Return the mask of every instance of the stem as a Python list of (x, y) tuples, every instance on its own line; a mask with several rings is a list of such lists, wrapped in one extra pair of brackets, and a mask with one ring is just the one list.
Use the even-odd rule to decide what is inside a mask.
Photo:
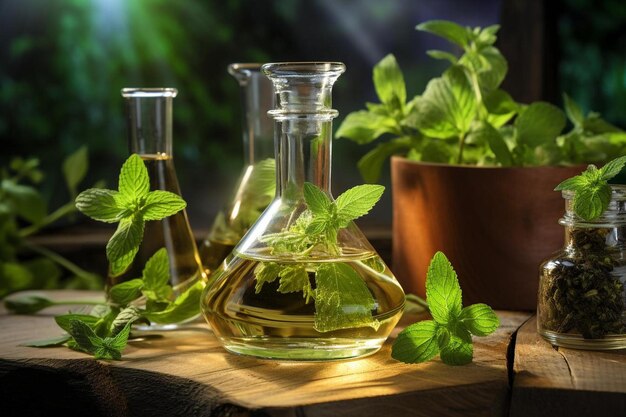
[(94, 274), (86, 271), (67, 259), (56, 253), (46, 248), (26, 242), (25, 246), (34, 252), (38, 253), (45, 256), (63, 267), (78, 276), (87, 276)]
[(46, 226), (58, 220), (66, 215), (76, 211), (75, 202), (68, 202), (53, 212), (49, 214), (40, 222), (36, 224), (33, 224), (20, 230), (19, 235), (22, 237), (26, 237), (31, 235), (37, 232)]
[(459, 153), (457, 161), (458, 164), (462, 164), (463, 162), (463, 155), (465, 140), (467, 135), (468, 134), (464, 133), (459, 136)]
[(406, 300), (410, 301), (418, 305), (428, 311), (429, 309), (427, 302), (427, 301), (416, 295), (412, 294), (408, 294), (405, 296)]

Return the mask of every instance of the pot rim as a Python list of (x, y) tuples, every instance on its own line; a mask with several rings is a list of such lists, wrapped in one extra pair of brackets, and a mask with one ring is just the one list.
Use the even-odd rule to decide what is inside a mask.
[(461, 170), (504, 171), (512, 171), (548, 169), (553, 170), (573, 169), (578, 168), (581, 172), (585, 170), (589, 164), (565, 165), (549, 165), (527, 166), (512, 166), (508, 167), (494, 166), (460, 165), (431, 162), (413, 161), (403, 156), (393, 155), (390, 162), (394, 163), (437, 168), (445, 168)]

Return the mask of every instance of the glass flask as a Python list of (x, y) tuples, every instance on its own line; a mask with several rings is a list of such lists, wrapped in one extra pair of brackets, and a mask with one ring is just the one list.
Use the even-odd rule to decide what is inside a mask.
[[(173, 159), (172, 144), (172, 122), (173, 100), (177, 94), (177, 90), (172, 88), (124, 88), (121, 93), (125, 100), (130, 154), (136, 153), (143, 159), (148, 171), (151, 190), (164, 190), (181, 195)], [(142, 272), (147, 260), (163, 247), (167, 249), (169, 259), (170, 275), (169, 285), (173, 288), (172, 300), (202, 278), (204, 273), (199, 258), (196, 244), (185, 209), (161, 220), (145, 222), (144, 235), (136, 257), (126, 271), (117, 276), (108, 275), (105, 287), (106, 292), (114, 285), (142, 276)], [(146, 326), (136, 325), (139, 329), (163, 329), (176, 328), (178, 323), (152, 323)], [(148, 301), (140, 300), (143, 304)]]
[[(332, 119), (338, 115), (331, 107), (331, 92), (333, 84), (346, 68), (342, 63), (273, 63), (263, 65), (263, 72), (273, 81), (278, 107), (269, 113), (275, 119), (276, 195), (268, 207), (209, 280), (201, 299), (203, 315), (224, 347), (231, 352), (265, 358), (288, 360), (328, 360), (358, 357), (377, 352), (400, 318), (404, 305), (404, 292), (389, 269), (353, 222), (326, 237), (327, 230), (310, 232), (310, 227), (315, 218), (305, 199), (305, 191), (313, 185), (330, 200)], [(315, 243), (318, 236), (324, 237)]]
[(236, 63), (228, 66), (228, 71), (238, 82), (241, 89), (243, 146), (244, 168), (235, 188), (235, 192), (227, 206), (216, 215), (209, 233), (199, 246), (200, 258), (207, 274), (216, 269), (231, 251), (235, 245), (253, 224), (275, 195), (275, 169), (273, 133), (274, 129), (274, 122), (266, 113), (274, 107), (274, 96), (271, 82), (261, 71), (261, 64), (253, 63)]
[(584, 220), (575, 214), (573, 208), (574, 191), (566, 190), (562, 192), (565, 203), (565, 213), (559, 222), (565, 229), (565, 246), (541, 264), (537, 312), (537, 328), (540, 335), (554, 345), (572, 348), (605, 350), (626, 348), (626, 295), (624, 288), (626, 281), (626, 185), (612, 185), (611, 199), (608, 207), (599, 218), (591, 221)]

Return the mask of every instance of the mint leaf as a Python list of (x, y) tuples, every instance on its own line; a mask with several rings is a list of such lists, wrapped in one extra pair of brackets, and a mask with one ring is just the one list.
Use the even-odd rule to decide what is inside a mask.
[(390, 141), (378, 144), (376, 147), (364, 155), (359, 161), (357, 165), (360, 173), (365, 182), (372, 183), (377, 182), (381, 174), (383, 165), (390, 156), (397, 154), (412, 148), (415, 144), (415, 139), (408, 137), (393, 138)]
[(326, 263), (319, 266), (316, 272), (315, 307), (315, 320), (314, 327), (319, 333), (348, 328), (355, 328), (367, 326), (377, 329), (381, 323), (372, 317), (372, 310), (376, 310), (376, 303), (367, 287), (357, 272), (345, 263)]
[(276, 263), (272, 262), (262, 262), (257, 265), (254, 271), (256, 282), (255, 287), (255, 291), (258, 295), (262, 288), (265, 283), (270, 283), (277, 279), (281, 270), (281, 266)]
[(127, 201), (137, 200), (146, 196), (150, 190), (149, 178), (146, 166), (140, 156), (136, 154), (132, 154), (124, 163), (120, 171), (118, 191)]
[(346, 227), (352, 221), (368, 213), (379, 200), (384, 192), (385, 187), (380, 185), (365, 184), (354, 187), (344, 192), (337, 198), (335, 203), (337, 208), (337, 218), (339, 227)]
[(124, 328), (133, 323), (141, 318), (141, 313), (138, 308), (133, 306), (129, 306), (120, 311), (112, 322), (109, 330), (111, 335), (114, 336), (118, 335)]
[(117, 198), (118, 192), (113, 190), (92, 188), (84, 191), (79, 194), (75, 200), (76, 208), (82, 213), (95, 220), (108, 223), (114, 223), (119, 221), (127, 215), (126, 209), (118, 204)]
[(492, 309), (486, 304), (479, 303), (463, 308), (459, 317), (459, 320), (471, 334), (478, 336), (486, 336), (494, 332), (499, 327), (500, 323), (498, 318)]
[(486, 121), (494, 127), (498, 128), (504, 125), (516, 115), (519, 109), (519, 105), (514, 101), (508, 93), (501, 89), (497, 89), (492, 91), (484, 96), (483, 103), (488, 112)]
[(416, 30), (425, 31), (441, 37), (456, 45), (460, 46), (462, 48), (466, 48), (469, 43), (470, 37), (467, 29), (453, 22), (442, 20), (432, 20), (420, 24), (416, 26)]
[(143, 315), (153, 322), (165, 324), (172, 323), (179, 323), (192, 318), (199, 313), (200, 298), (204, 285), (204, 281), (198, 281), (190, 288), (181, 294), (162, 311), (146, 311)]
[(142, 279), (137, 278), (128, 281), (117, 284), (110, 288), (108, 295), (110, 297), (111, 301), (121, 306), (126, 305), (141, 296), (144, 285)]
[(373, 71), (373, 81), (378, 96), (381, 101), (392, 109), (402, 109), (406, 101), (406, 90), (404, 78), (394, 55), (390, 54), (383, 58), (380, 62), (375, 65)]
[(476, 142), (474, 143), (486, 142), (494, 154), (497, 162), (504, 166), (509, 166), (513, 165), (513, 156), (508, 146), (499, 132), (487, 122), (482, 121), (474, 124), (471, 131), (466, 138), (467, 143)]
[(584, 114), (582, 110), (575, 101), (570, 98), (566, 93), (563, 93), (563, 98), (565, 111), (568, 118), (576, 127), (581, 127), (585, 120)]
[(116, 231), (107, 244), (106, 249), (106, 253), (110, 266), (110, 271), (113, 276), (117, 276), (122, 274), (129, 267), (138, 251), (141, 242), (143, 238), (144, 223), (141, 217), (135, 216), (129, 218), (125, 218), (121, 220)]
[(571, 190), (576, 190), (580, 188), (585, 186), (590, 185), (590, 180), (586, 177), (582, 175), (577, 175), (579, 176), (572, 177), (563, 181), (555, 187), (554, 191)]
[(63, 335), (57, 337), (46, 339), (27, 342), (20, 344), (20, 346), (33, 347), (43, 348), (48, 347), (55, 347), (60, 346), (64, 344), (71, 339), (71, 335)]
[(94, 355), (95, 359), (106, 359), (121, 360), (121, 353), (126, 346), (130, 332), (131, 324), (130, 322), (114, 337), (109, 337), (101, 338), (97, 337), (89, 338), (93, 345), (92, 352)]
[(142, 210), (142, 216), (144, 221), (160, 220), (166, 217), (168, 217), (180, 211), (186, 207), (186, 202), (179, 196), (171, 192), (159, 190), (155, 190), (148, 193), (145, 198), (145, 204)]
[(544, 102), (535, 102), (526, 107), (518, 116), (514, 124), (517, 130), (517, 139), (519, 143), (524, 144), (532, 148), (549, 143), (554, 142), (565, 126), (565, 117), (562, 111), (551, 104)]
[(588, 187), (580, 188), (575, 192), (573, 209), (575, 213), (584, 219), (589, 221), (598, 218), (607, 208), (611, 199), (611, 188), (608, 184), (604, 183)]
[(429, 50), (425, 52), (427, 53), (426, 54), (433, 58), (442, 60), (446, 60), (450, 62), (452, 65), (457, 64), (458, 58), (454, 55), (448, 52), (439, 50)]
[(441, 348), (440, 357), (443, 362), (449, 365), (464, 365), (471, 362), (473, 357), (473, 348), (471, 336), (468, 331), (462, 328), (457, 328), (454, 332), (450, 332), (450, 337), (446, 346)]
[(314, 215), (320, 216), (328, 216), (332, 203), (329, 197), (322, 191), (317, 187), (311, 183), (305, 181), (303, 191), (305, 200), (308, 208)]
[(280, 282), (278, 290), (281, 293), (289, 293), (303, 291), (303, 295), (307, 303), (313, 297), (314, 292), (311, 286), (308, 273), (304, 265), (295, 265), (293, 266), (287, 266), (282, 268), (279, 274), (280, 278)]
[(368, 111), (362, 110), (348, 114), (339, 127), (335, 135), (336, 138), (347, 138), (359, 144), (366, 144), (371, 142), (386, 133), (396, 133), (397, 129), (397, 125), (396, 120), (386, 114), (382, 115)]
[(77, 187), (87, 174), (88, 166), (88, 157), (87, 146), (82, 146), (77, 150), (71, 154), (63, 161), (62, 168), (70, 195), (75, 196), (76, 194)]
[(39, 192), (34, 187), (18, 184), (12, 180), (6, 179), (0, 182), (0, 192), (4, 191), (6, 200), (13, 209), (13, 212), (23, 219), (35, 224), (41, 222), (46, 215), (47, 209), (45, 201)]
[(405, 363), (419, 363), (427, 361), (436, 356), (439, 352), (439, 348), (437, 340), (437, 331), (438, 327), (437, 323), (431, 320), (425, 320), (411, 325), (405, 328), (397, 337), (392, 347), (392, 357), (395, 359)]
[(601, 176), (601, 180), (607, 181), (619, 174), (626, 164), (626, 156), (623, 156), (610, 161), (600, 169)]
[(168, 302), (172, 294), (172, 288), (168, 284), (170, 277), (170, 263), (167, 248), (161, 248), (147, 261), (143, 270), (143, 293), (151, 300)]
[(489, 91), (497, 89), (503, 81), (508, 70), (508, 64), (506, 60), (496, 48), (491, 46), (487, 46), (477, 51), (467, 51), (458, 62), (477, 75), (479, 85), (482, 90)]
[(71, 329), (71, 322), (74, 320), (82, 322), (86, 324), (93, 329), (100, 320), (101, 318), (93, 315), (77, 314), (65, 314), (53, 317), (55, 321), (60, 328), (69, 333)]
[(446, 324), (455, 320), (460, 314), (462, 309), (461, 292), (456, 273), (445, 255), (441, 252), (437, 252), (432, 259), (427, 272), (426, 290), (427, 300), (431, 314), (436, 321), (441, 324)]
[(27, 295), (5, 300), (5, 306), (8, 311), (18, 314), (33, 314), (55, 304), (54, 302), (46, 297), (35, 295)]
[(96, 342), (100, 339), (94, 332), (90, 326), (80, 320), (72, 319), (69, 326), (69, 332), (78, 347), (81, 350), (88, 353), (93, 353), (97, 347), (94, 342), (98, 343)]

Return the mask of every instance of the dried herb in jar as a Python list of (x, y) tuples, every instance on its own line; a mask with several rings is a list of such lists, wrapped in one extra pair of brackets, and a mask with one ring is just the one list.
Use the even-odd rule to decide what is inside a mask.
[(618, 334), (626, 332), (626, 324), (622, 316), (624, 309), (624, 285), (614, 271), (618, 264), (611, 254), (612, 248), (606, 244), (607, 236), (611, 229), (601, 228), (572, 228), (571, 233), (571, 246), (564, 256), (552, 259), (553, 268), (545, 269), (539, 296), (542, 306), (541, 317), (545, 329), (560, 333), (579, 333), (586, 339), (594, 339), (601, 338), (608, 334)]

